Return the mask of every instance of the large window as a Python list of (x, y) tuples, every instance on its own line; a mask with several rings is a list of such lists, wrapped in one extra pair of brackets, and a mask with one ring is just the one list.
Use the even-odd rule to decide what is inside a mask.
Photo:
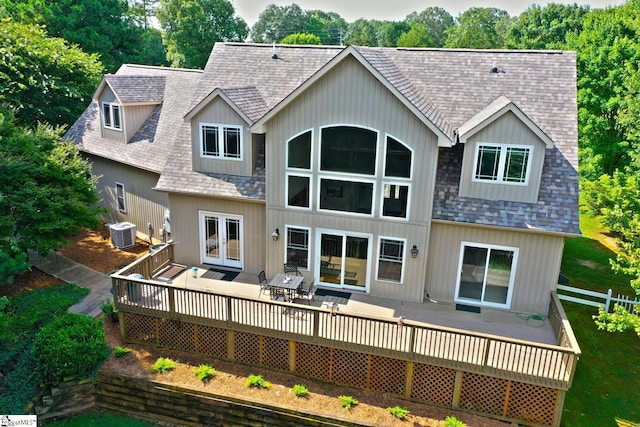
[(375, 175), (377, 144), (377, 132), (363, 128), (347, 126), (335, 126), (321, 129), (321, 141), (320, 168), (322, 171), (369, 175)]
[(102, 106), (103, 118), (103, 124), (105, 128), (115, 130), (122, 130), (121, 117), (121, 110), (120, 105), (112, 103), (107, 102), (103, 102)]
[(121, 212), (126, 212), (126, 194), (124, 184), (117, 182), (116, 183), (116, 199), (117, 209)]
[(463, 242), (462, 247), (458, 285), (456, 295), (456, 300), (473, 302), (491, 306), (509, 307), (517, 262), (518, 249), (514, 248), (488, 245), (476, 243)]
[(320, 201), (319, 203), (320, 209), (372, 215), (373, 191), (374, 184), (370, 182), (348, 181), (320, 178)]
[(241, 126), (209, 124), (201, 124), (201, 155), (204, 157), (213, 157), (231, 159), (236, 159), (240, 160), (242, 156), (242, 130)]
[(311, 168), (311, 151), (312, 131), (306, 131), (298, 135), (287, 141), (287, 173), (286, 182), (287, 204), (288, 207), (310, 208), (311, 180), (310, 170)]
[(298, 265), (301, 269), (308, 270), (309, 252), (309, 229), (305, 228), (301, 228), (287, 227), (286, 255), (286, 262)]
[(399, 283), (402, 283), (403, 264), (405, 253), (405, 243), (403, 240), (399, 240), (384, 238), (380, 238), (379, 243), (378, 268), (377, 273), (377, 280), (388, 281)]
[(478, 181), (486, 181), (499, 183), (518, 184), (526, 184), (528, 179), (530, 159), (533, 147), (517, 145), (479, 143), (476, 150), (473, 180)]

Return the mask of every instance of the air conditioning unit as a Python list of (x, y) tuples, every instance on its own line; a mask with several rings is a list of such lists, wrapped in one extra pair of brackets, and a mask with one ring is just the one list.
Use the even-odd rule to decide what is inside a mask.
[(113, 224), (110, 227), (111, 244), (115, 247), (121, 249), (130, 247), (135, 246), (136, 229), (136, 225), (132, 223), (126, 222), (119, 223)]

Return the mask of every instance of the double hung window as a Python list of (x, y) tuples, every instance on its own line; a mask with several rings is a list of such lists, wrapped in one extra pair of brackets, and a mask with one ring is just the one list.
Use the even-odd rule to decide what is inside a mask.
[(408, 218), (408, 205), (410, 190), (411, 173), (412, 165), (412, 151), (402, 143), (387, 135), (386, 142), (384, 179), (382, 193), (382, 217)]
[(126, 194), (124, 184), (117, 182), (116, 183), (116, 202), (118, 211), (122, 212), (126, 212)]
[(204, 157), (210, 157), (232, 159), (241, 160), (242, 156), (242, 126), (211, 124), (200, 124), (201, 132), (201, 155)]

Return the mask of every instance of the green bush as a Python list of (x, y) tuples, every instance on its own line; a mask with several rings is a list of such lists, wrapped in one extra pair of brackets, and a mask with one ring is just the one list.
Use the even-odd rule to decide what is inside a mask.
[(447, 416), (444, 421), (445, 421), (445, 427), (466, 427), (466, 424), (460, 420), (459, 420), (454, 416)]
[(250, 387), (256, 387), (263, 388), (267, 389), (271, 387), (271, 383), (265, 380), (262, 375), (258, 375), (250, 374), (248, 378), (245, 382), (245, 386)]
[(360, 403), (359, 402), (356, 398), (355, 398), (351, 396), (340, 395), (338, 398), (342, 407), (348, 409), (350, 409)]
[(390, 414), (397, 418), (402, 420), (403, 419), (410, 413), (406, 407), (396, 406), (394, 407), (388, 407), (387, 410)]
[(308, 395), (309, 391), (305, 385), (299, 384), (297, 384), (293, 386), (291, 390), (294, 395), (298, 397), (305, 397)]
[(200, 380), (204, 383), (208, 382), (215, 374), (215, 370), (211, 365), (205, 364), (201, 364), (198, 368), (194, 369), (194, 372), (198, 378)]
[(43, 383), (56, 385), (65, 377), (71, 376), (88, 377), (104, 356), (106, 348), (105, 338), (101, 321), (96, 321), (90, 317), (83, 315), (69, 313), (55, 319), (50, 323), (42, 327), (35, 337), (33, 352), (36, 363), (36, 370)]
[(131, 353), (132, 349), (119, 346), (115, 346), (114, 349), (114, 353), (116, 357), (121, 357), (125, 356), (130, 353)]
[(169, 358), (165, 358), (160, 357), (156, 361), (151, 368), (152, 372), (162, 374), (170, 371), (175, 369), (176, 365), (174, 361)]

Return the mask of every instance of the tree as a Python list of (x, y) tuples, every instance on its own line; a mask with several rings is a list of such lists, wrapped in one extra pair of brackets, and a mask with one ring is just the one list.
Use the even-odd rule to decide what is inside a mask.
[(115, 72), (123, 63), (132, 62), (132, 58), (139, 49), (140, 36), (143, 31), (141, 27), (136, 26), (134, 21), (128, 18), (128, 3), (124, 0), (45, 0), (45, 8), (42, 12), (44, 24), (50, 36), (63, 38), (69, 42), (78, 45), (86, 52), (99, 54), (101, 61), (108, 72)]
[(308, 45), (320, 45), (321, 41), (319, 37), (315, 35), (311, 34), (300, 33), (296, 33), (288, 36), (284, 38), (281, 42), (283, 44)]
[(349, 24), (345, 38), (345, 45), (371, 46), (378, 46), (377, 33), (377, 26), (375, 21), (367, 20), (361, 18)]
[(26, 130), (17, 126), (10, 111), (0, 111), (0, 274), (0, 284), (10, 283), (12, 276), (28, 267), (25, 254), (28, 248), (43, 254), (68, 243), (67, 236), (77, 233), (81, 227), (97, 228), (100, 223), (98, 214), (103, 211), (95, 206), (99, 199), (95, 184), (96, 179), (91, 177), (91, 166), (79, 156), (77, 146), (60, 140), (61, 129), (55, 129), (48, 125), (41, 125), (35, 130)]
[(302, 9), (298, 5), (294, 4), (287, 6), (277, 6), (274, 4), (269, 4), (259, 16), (257, 21), (252, 28), (250, 37), (253, 42), (258, 43), (275, 43), (292, 34), (305, 32), (304, 23), (305, 25), (305, 15)]
[(411, 24), (420, 24), (424, 26), (431, 41), (429, 46), (440, 47), (444, 46), (447, 36), (447, 30), (454, 25), (454, 19), (445, 9), (438, 7), (428, 7), (418, 14), (417, 12), (413, 12), (406, 17), (406, 21)]
[(505, 10), (494, 8), (488, 8), (472, 7), (461, 14), (456, 20), (456, 24), (447, 30), (447, 38), (444, 47), (459, 48), (491, 49), (502, 48), (504, 45), (504, 36), (511, 21), (510, 17)]
[(102, 68), (95, 55), (89, 55), (61, 39), (47, 37), (42, 27), (18, 23), (4, 19), (0, 26), (0, 99), (0, 103), (10, 108), (21, 125), (34, 128), (39, 121), (55, 126), (72, 124), (86, 107), (95, 88), (99, 82)]
[(630, 154), (637, 146), (637, 141), (630, 140), (631, 135), (638, 132), (637, 116), (629, 120), (629, 108), (637, 103), (638, 87), (637, 78), (640, 60), (640, 22), (637, 18), (640, 14), (640, 1), (629, 1), (621, 6), (602, 10), (597, 9), (586, 15), (583, 22), (583, 31), (579, 34), (569, 34), (566, 47), (577, 51), (578, 89), (580, 152), (580, 174), (582, 179), (595, 180), (602, 174), (612, 175), (615, 170), (621, 170), (630, 164)]
[(305, 17), (303, 27), (304, 33), (313, 34), (320, 38), (321, 44), (328, 45), (342, 45), (344, 36), (348, 27), (348, 23), (338, 14), (334, 12), (326, 12), (318, 10), (310, 10), (305, 12)]
[(426, 47), (433, 46), (433, 42), (429, 35), (427, 28), (423, 25), (418, 23), (413, 23), (410, 30), (408, 32), (404, 33), (398, 38), (397, 45), (399, 47)]
[(590, 11), (590, 6), (574, 4), (570, 5), (551, 3), (545, 6), (532, 5), (517, 18), (506, 34), (505, 43), (506, 48), (525, 49), (562, 49), (566, 44), (566, 36), (570, 33), (581, 33), (584, 16)]
[(214, 43), (220, 41), (242, 41), (247, 37), (248, 27), (243, 19), (235, 16), (235, 9), (228, 0), (160, 0), (160, 7), (156, 10), (156, 14), (164, 33), (164, 38), (167, 49), (167, 58), (173, 67), (194, 68), (204, 68)]

